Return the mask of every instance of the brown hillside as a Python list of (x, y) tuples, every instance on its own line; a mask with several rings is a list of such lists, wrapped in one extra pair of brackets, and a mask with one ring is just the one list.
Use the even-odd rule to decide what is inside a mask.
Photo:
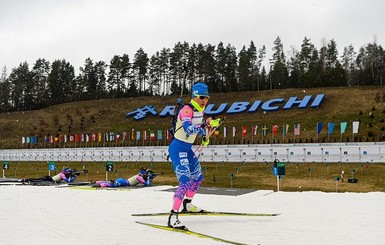
[[(320, 142), (340, 142), (340, 121), (349, 122), (342, 141), (353, 141), (352, 134), (352, 121), (361, 121), (359, 132), (355, 141), (376, 141), (385, 140), (385, 87), (362, 87), (346, 88), (335, 88), (299, 89), (292, 89), (256, 92), (222, 93), (212, 94), (209, 103), (213, 103), (218, 106), (226, 101), (230, 106), (232, 102), (246, 101), (253, 102), (257, 100), (265, 101), (271, 99), (281, 97), (287, 99), (292, 96), (297, 96), (300, 100), (306, 95), (315, 95), (321, 93), (326, 95), (325, 100), (319, 109), (304, 109), (280, 110), (273, 112), (263, 113), (260, 108), (254, 113), (246, 113), (230, 115), (226, 115), (224, 126), (231, 127), (236, 126), (238, 131), (234, 143), (241, 143), (241, 126), (249, 126), (245, 143), (262, 143), (261, 129), (263, 124), (267, 126), (270, 134), (264, 138), (264, 143), (271, 143), (271, 126), (277, 124), (279, 128), (274, 143), (282, 143), (282, 126), (285, 122), (290, 125), (289, 132), (284, 142), (293, 142), (293, 123), (301, 123), (301, 135), (296, 137), (296, 142), (317, 142), (316, 127), (316, 122), (324, 122), (324, 127), (319, 138)], [(177, 96), (159, 97), (144, 97), (117, 99), (99, 100), (70, 103), (54, 106), (42, 110), (6, 113), (0, 114), (0, 148), (21, 148), (21, 136), (39, 135), (39, 145), (34, 147), (43, 147), (43, 136), (49, 134), (59, 134), (66, 135), (78, 133), (107, 132), (125, 132), (149, 130), (168, 129), (170, 125), (171, 117), (164, 118), (148, 116), (139, 122), (132, 118), (125, 118), (126, 114), (146, 105), (154, 105), (159, 113), (167, 105), (175, 105)], [(327, 129), (327, 121), (336, 123), (334, 133), (328, 140)], [(222, 134), (215, 140), (217, 144), (232, 143), (232, 138), (228, 137), (225, 143)], [(251, 137), (251, 126), (258, 126), (258, 135)], [(128, 141), (119, 143), (119, 145), (129, 145), (142, 144), (143, 142), (136, 142)], [(184, 102), (188, 102), (190, 95), (184, 95)], [(165, 142), (155, 142), (155, 144), (165, 144)], [(146, 146), (151, 142), (144, 142)]]

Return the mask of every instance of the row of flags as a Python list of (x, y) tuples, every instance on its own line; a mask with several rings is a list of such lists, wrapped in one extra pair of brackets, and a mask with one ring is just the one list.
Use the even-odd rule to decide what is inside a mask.
[[(145, 141), (168, 140), (171, 138), (168, 130), (153, 130), (135, 131), (133, 128), (131, 132), (123, 132), (87, 133), (64, 135), (50, 135), (44, 136), (43, 144), (68, 143), (109, 142), (130, 141), (137, 141), (141, 140)], [(251, 128), (247, 126), (241, 126), (241, 134), (242, 138), (246, 137), (251, 132), (252, 137), (257, 136), (259, 131), (262, 137), (269, 135), (269, 128), (265, 124), (260, 127), (256, 126), (251, 126)], [(282, 126), (274, 125), (271, 126), (271, 132), (273, 138), (281, 131), (284, 139), (291, 129), (289, 124), (283, 124)], [(223, 127), (223, 138), (233, 137), (234, 139), (237, 135), (237, 127)], [(21, 138), (22, 144), (38, 144), (39, 140), (38, 136), (29, 136)], [(327, 130), (328, 135), (332, 135), (334, 132), (336, 123), (332, 122), (327, 122), (328, 132)], [(300, 135), (301, 131), (301, 125), (294, 123), (293, 130), (294, 137)], [(346, 131), (348, 123), (346, 122), (340, 122), (340, 135), (344, 134)], [(358, 121), (353, 121), (352, 126), (353, 134), (358, 133), (359, 123)], [(320, 135), (325, 124), (320, 122), (317, 125), (317, 136)], [(218, 138), (220, 135), (221, 129), (217, 129), (214, 134), (214, 138)]]

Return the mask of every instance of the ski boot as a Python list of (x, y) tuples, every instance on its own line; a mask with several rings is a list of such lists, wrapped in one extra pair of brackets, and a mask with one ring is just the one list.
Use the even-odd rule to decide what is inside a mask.
[(202, 209), (196, 206), (191, 203), (192, 200), (187, 198), (183, 200), (183, 206), (182, 213), (189, 213), (187, 212), (194, 213), (198, 213), (203, 212)]
[(176, 229), (181, 229), (183, 230), (187, 228), (179, 221), (178, 216), (178, 212), (177, 212), (173, 210), (171, 210), (168, 220), (168, 227), (170, 227)]

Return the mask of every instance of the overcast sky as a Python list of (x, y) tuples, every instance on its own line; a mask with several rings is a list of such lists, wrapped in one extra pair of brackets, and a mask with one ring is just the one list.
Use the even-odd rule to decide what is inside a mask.
[(44, 58), (51, 62), (58, 59), (64, 59), (74, 65), (76, 74), (88, 56), (95, 61), (103, 60), (108, 63), (114, 55), (128, 54), (131, 62), (138, 48), (143, 48), (149, 57), (163, 48), (172, 48), (178, 41), (216, 45), (222, 41), (225, 46), (229, 43), (235, 47), (238, 53), (244, 44), (246, 48), (253, 40), (258, 50), (265, 44), (267, 49), (267, 59), (271, 57), (273, 43), (277, 36), (281, 37), (285, 52), (289, 52), (292, 46), (299, 50), (305, 35), (318, 48), (324, 43), (334, 39), (341, 54), (344, 47), (352, 44), (356, 51), (362, 46), (375, 41), (384, 48), (385, 30), (385, 1), (381, 0), (222, 0), (35, 0), (0, 0), (0, 68), (6, 66), (9, 73), (22, 62), (27, 61), (31, 68), (37, 59)]

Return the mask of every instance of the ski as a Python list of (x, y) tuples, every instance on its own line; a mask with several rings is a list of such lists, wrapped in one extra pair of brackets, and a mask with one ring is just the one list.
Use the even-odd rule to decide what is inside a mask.
[[(182, 212), (177, 215), (182, 216), (278, 216), (281, 214), (279, 213), (251, 213), (235, 212), (231, 212), (211, 211), (203, 211), (201, 212)], [(146, 213), (132, 214), (132, 216), (167, 216), (171, 213), (167, 212), (160, 212), (158, 213)]]
[(235, 242), (233, 241), (220, 238), (204, 234), (189, 230), (187, 228), (183, 229), (173, 228), (167, 226), (154, 224), (150, 223), (147, 223), (136, 221), (136, 223), (147, 226), (163, 230), (178, 232), (202, 238), (209, 239), (222, 242), (225, 243), (231, 244), (244, 245), (244, 243)]

